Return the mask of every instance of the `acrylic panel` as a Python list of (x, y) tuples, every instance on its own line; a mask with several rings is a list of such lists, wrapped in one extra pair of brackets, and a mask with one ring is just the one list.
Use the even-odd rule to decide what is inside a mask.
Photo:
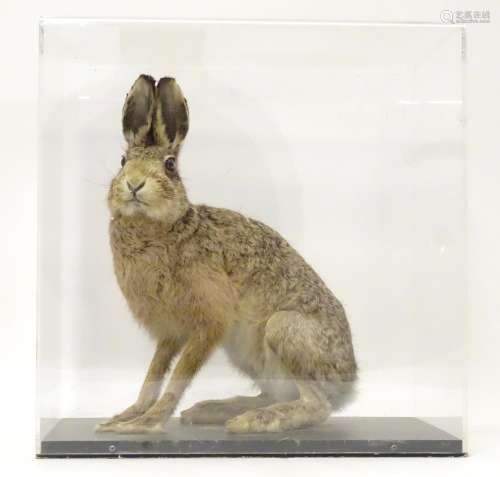
[[(454, 26), (391, 24), (44, 19), (40, 28), (38, 388), (39, 392), (39, 454), (76, 454), (209, 453), (272, 454), (427, 453), (436, 453), (440, 442), (455, 442), (442, 453), (461, 454), (465, 403), (464, 360), (465, 326), (465, 179), (463, 87), (464, 40), (462, 29)], [(285, 435), (304, 439), (304, 448), (276, 447), (266, 441), (277, 437), (231, 437), (222, 430), (199, 429), (206, 442), (227, 441), (227, 447), (196, 447), (197, 431), (178, 430), (188, 444), (176, 451), (159, 437), (123, 447), (113, 436), (95, 436), (87, 419), (101, 420), (122, 410), (135, 400), (155, 346), (133, 319), (114, 277), (108, 230), (110, 215), (105, 202), (110, 181), (119, 169), (125, 143), (121, 131), (122, 103), (134, 80), (142, 73), (176, 78), (189, 102), (190, 129), (178, 162), (191, 201), (235, 210), (265, 223), (283, 235), (315, 269), (346, 308), (360, 371), (356, 396), (349, 405), (332, 414), (357, 436), (349, 448), (330, 446), (328, 440), (350, 439), (326, 426), (312, 434)], [(258, 393), (252, 382), (232, 367), (221, 349), (216, 352), (193, 380), (175, 414), (201, 400)], [(393, 442), (426, 440), (411, 422), (430, 423), (447, 437), (436, 437), (437, 447), (399, 446)], [(58, 446), (72, 431), (70, 419), (80, 419), (87, 446)], [(52, 441), (43, 447), (56, 425), (66, 425)], [(382, 448), (370, 447), (370, 442), (383, 442)], [(69, 435), (70, 442), (84, 439)]]

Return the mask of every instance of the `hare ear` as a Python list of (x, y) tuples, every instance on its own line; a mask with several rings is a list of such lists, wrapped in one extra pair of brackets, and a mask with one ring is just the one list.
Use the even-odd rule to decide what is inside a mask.
[(124, 136), (129, 146), (137, 146), (146, 145), (151, 128), (155, 106), (155, 80), (150, 76), (143, 74), (137, 78), (126, 97), (122, 113), (122, 126)]
[(187, 102), (179, 86), (174, 78), (164, 77), (159, 80), (157, 87), (157, 104), (153, 127), (155, 141), (157, 145), (169, 146), (174, 151), (178, 150), (187, 134), (189, 126), (189, 116)]

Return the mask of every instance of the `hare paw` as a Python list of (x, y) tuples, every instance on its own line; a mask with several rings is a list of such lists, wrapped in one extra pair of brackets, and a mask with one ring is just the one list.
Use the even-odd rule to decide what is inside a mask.
[(96, 433), (105, 432), (116, 432), (115, 427), (118, 423), (126, 422), (135, 419), (143, 414), (146, 411), (134, 404), (129, 407), (124, 411), (103, 422), (99, 423), (94, 429)]
[(113, 426), (113, 432), (121, 434), (156, 434), (164, 432), (163, 422), (148, 416), (139, 416), (139, 417), (130, 421), (123, 422), (117, 423)]
[(250, 433), (273, 432), (278, 432), (282, 430), (281, 425), (281, 416), (273, 410), (263, 408), (248, 411), (231, 419), (226, 422), (226, 430), (231, 433)]
[(196, 404), (190, 408), (181, 412), (181, 422), (184, 424), (223, 424), (230, 418), (237, 414), (238, 414), (238, 409), (234, 410), (231, 405), (230, 405), (225, 402), (215, 401), (203, 401)]
[(97, 424), (94, 429), (94, 432), (99, 433), (113, 433), (117, 432), (116, 427), (122, 422), (114, 421), (110, 419), (110, 420)]

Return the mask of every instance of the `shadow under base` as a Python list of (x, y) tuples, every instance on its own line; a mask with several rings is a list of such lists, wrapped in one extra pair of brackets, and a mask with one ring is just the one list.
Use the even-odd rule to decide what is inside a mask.
[(396, 456), (413, 455), (459, 456), (463, 454), (462, 439), (420, 419), (407, 417), (332, 417), (323, 424), (310, 428), (280, 433), (238, 435), (227, 433), (223, 426), (182, 425), (178, 417), (168, 420), (165, 433), (160, 434), (128, 435), (110, 433), (98, 434), (94, 432), (95, 426), (105, 418), (67, 418), (59, 420), (43, 437), (39, 457), (169, 456), (307, 456), (392, 455)]

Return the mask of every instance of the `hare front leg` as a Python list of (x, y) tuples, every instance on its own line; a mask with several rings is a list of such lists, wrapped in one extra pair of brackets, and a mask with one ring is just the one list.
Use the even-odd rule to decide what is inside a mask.
[(158, 344), (140, 392), (137, 401), (122, 412), (114, 416), (110, 419), (99, 424), (96, 428), (96, 432), (115, 432), (117, 424), (134, 419), (143, 414), (155, 403), (158, 398), (165, 375), (173, 358), (178, 352), (181, 346), (181, 341), (171, 338), (162, 341)]
[(222, 337), (222, 331), (218, 331), (210, 330), (210, 332), (198, 332), (188, 340), (180, 359), (175, 368), (171, 378), (163, 395), (159, 400), (142, 415), (130, 421), (119, 423), (115, 426), (115, 431), (119, 433), (154, 433), (163, 432), (163, 428), (164, 424), (173, 413), (180, 399), (196, 373), (200, 369)]

